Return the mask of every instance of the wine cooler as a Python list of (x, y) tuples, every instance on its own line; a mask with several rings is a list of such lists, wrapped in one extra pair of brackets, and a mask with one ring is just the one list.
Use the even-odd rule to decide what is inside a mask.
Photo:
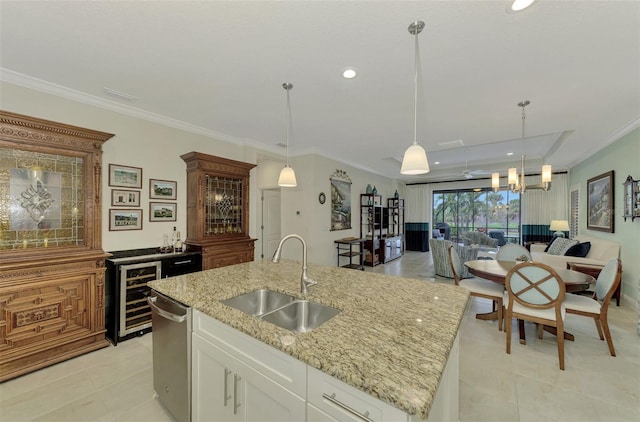
[(152, 330), (152, 314), (147, 299), (151, 291), (147, 283), (157, 279), (177, 276), (202, 270), (202, 256), (199, 251), (159, 254), (152, 247), (138, 250), (111, 251), (112, 256), (106, 260), (105, 305), (105, 320), (106, 336), (115, 346), (119, 342), (148, 333)]
[(147, 282), (161, 278), (161, 274), (162, 262), (160, 261), (147, 262), (120, 266), (120, 296), (123, 301), (120, 307), (120, 314), (118, 332), (118, 337), (124, 337), (132, 333), (142, 331), (151, 327), (151, 310), (146, 299), (150, 291)]

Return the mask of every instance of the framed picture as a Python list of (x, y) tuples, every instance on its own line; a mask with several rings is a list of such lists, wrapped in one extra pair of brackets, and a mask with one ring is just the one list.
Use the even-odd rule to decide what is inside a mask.
[(149, 195), (150, 199), (157, 199), (174, 200), (177, 198), (176, 194), (177, 186), (177, 182), (175, 181), (162, 180), (154, 179), (150, 179), (150, 186)]
[(614, 231), (614, 171), (610, 171), (588, 180), (587, 185), (587, 229), (613, 233)]
[(142, 230), (142, 209), (109, 209), (109, 230), (112, 231), (138, 230)]
[(151, 202), (149, 204), (149, 219), (151, 222), (162, 221), (176, 221), (177, 203)]
[(351, 229), (351, 180), (345, 171), (337, 169), (330, 177), (331, 191), (331, 223), (330, 230), (333, 231)]
[(111, 206), (119, 206), (140, 207), (140, 192), (141, 191), (112, 189), (111, 194)]
[(142, 189), (142, 168), (126, 166), (115, 164), (109, 164), (109, 186), (120, 187), (135, 188)]

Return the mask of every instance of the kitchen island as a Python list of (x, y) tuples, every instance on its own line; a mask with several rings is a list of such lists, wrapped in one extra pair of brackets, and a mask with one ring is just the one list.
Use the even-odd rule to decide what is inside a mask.
[[(469, 296), (467, 290), (454, 286), (325, 266), (309, 265), (309, 274), (319, 283), (311, 287), (306, 299), (342, 310), (339, 314), (311, 332), (294, 333), (225, 305), (221, 301), (258, 289), (269, 289), (299, 297), (301, 266), (300, 262), (284, 260), (278, 264), (262, 260), (150, 282), (151, 288), (191, 307), (198, 312), (265, 344), (307, 365), (311, 376), (313, 368), (403, 412), (410, 418), (427, 420), (446, 369), (454, 375), (456, 418), (457, 414), (457, 334)], [(455, 361), (447, 365), (449, 357), (455, 351)], [(198, 324), (194, 320), (194, 333)], [(227, 373), (225, 366), (225, 390)]]

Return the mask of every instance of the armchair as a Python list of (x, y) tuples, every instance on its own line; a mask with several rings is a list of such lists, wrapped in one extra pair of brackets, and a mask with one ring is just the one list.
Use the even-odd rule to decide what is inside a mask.
[[(455, 278), (451, 268), (448, 249), (450, 245), (455, 249), (463, 263), (467, 261), (477, 259), (478, 251), (478, 247), (466, 246), (460, 246), (456, 243), (447, 240), (435, 239), (430, 239), (430, 247), (434, 264), (435, 274), (447, 278)], [(469, 278), (474, 277), (465, 266), (460, 278)]]

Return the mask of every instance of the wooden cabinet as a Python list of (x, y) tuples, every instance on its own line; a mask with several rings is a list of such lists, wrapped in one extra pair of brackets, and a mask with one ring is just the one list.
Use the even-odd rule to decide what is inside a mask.
[(192, 421), (233, 421), (258, 420), (285, 421), (305, 421), (306, 403), (306, 365), (234, 330), (195, 310), (192, 350)]
[(381, 246), (383, 214), (382, 196), (373, 194), (360, 194), (360, 238), (365, 239), (364, 246), (364, 264), (370, 266), (375, 266), (382, 263), (382, 255)]
[(627, 218), (631, 218), (632, 222), (636, 218), (640, 218), (640, 180), (635, 180), (629, 175), (624, 183), (624, 193), (623, 216), (625, 222)]
[(249, 172), (255, 165), (196, 152), (191, 152), (181, 156), (187, 166), (187, 236), (186, 243), (193, 249), (202, 250), (203, 270), (252, 261), (254, 257), (254, 240), (248, 236), (249, 220)]
[(0, 242), (0, 382), (108, 345), (105, 339), (105, 253), (101, 248), (101, 144), (114, 135), (0, 111)]

